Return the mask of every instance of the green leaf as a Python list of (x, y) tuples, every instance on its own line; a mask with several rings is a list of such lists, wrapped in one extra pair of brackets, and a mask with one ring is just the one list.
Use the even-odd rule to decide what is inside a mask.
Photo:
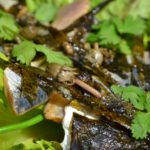
[(63, 53), (54, 51), (50, 49), (43, 45), (37, 44), (35, 44), (29, 41), (23, 41), (23, 42), (15, 46), (13, 50), (12, 51), (12, 55), (13, 57), (17, 57), (17, 60), (24, 64), (29, 65), (33, 58), (35, 57), (36, 53), (36, 52), (40, 52), (44, 54), (46, 56), (47, 62), (52, 63), (58, 63), (58, 64), (71, 66), (72, 65), (72, 61), (66, 56)]
[(121, 86), (117, 85), (113, 85), (112, 84), (111, 89), (114, 93), (115, 94), (122, 95), (123, 88)]
[(3, 12), (1, 9), (0, 12), (0, 38), (3, 38), (5, 40), (12, 40), (15, 36), (17, 33), (18, 35), (19, 29), (12, 15), (8, 14), (9, 13)]
[[(120, 95), (124, 100), (132, 103), (134, 107), (140, 110), (144, 110), (145, 108), (145, 104), (146, 98), (144, 90), (138, 87), (132, 86), (133, 85), (126, 87), (122, 87), (118, 86), (119, 87), (115, 86), (111, 86), (113, 87), (110, 89), (114, 90), (114, 93)], [(120, 89), (118, 88), (120, 87)]]
[(15, 46), (12, 51), (12, 55), (13, 57), (17, 57), (17, 61), (19, 61), (24, 64), (29, 65), (32, 60), (35, 56), (36, 55), (36, 51), (33, 43), (29, 41), (23, 41), (23, 42)]
[(45, 23), (52, 21), (54, 18), (56, 14), (59, 9), (59, 7), (65, 4), (73, 2), (73, 0), (26, 0), (26, 4), (28, 9), (34, 16), (37, 20), (43, 23), (44, 21), (44, 23), (47, 22)]
[(131, 127), (132, 133), (134, 138), (138, 139), (142, 139), (146, 137), (149, 132), (150, 134), (150, 127), (149, 129), (150, 125), (150, 118), (149, 120), (150, 116), (150, 113), (141, 112), (137, 112), (133, 120), (132, 121)]
[(120, 33), (126, 33), (130, 34), (137, 35), (144, 33), (145, 29), (146, 28), (145, 23), (142, 19), (137, 17), (138, 18), (134, 18), (130, 16), (127, 17), (123, 20), (122, 21), (119, 17), (115, 17), (113, 20), (113, 21), (117, 28)]
[(52, 21), (56, 13), (57, 9), (57, 7), (56, 6), (51, 4), (52, 3), (43, 3), (37, 10), (35, 13), (35, 17), (38, 21), (43, 22), (47, 22)]
[(120, 52), (126, 55), (131, 55), (131, 49), (128, 44), (127, 41), (123, 40), (119, 43), (119, 52)]
[(100, 45), (108, 45), (110, 44), (115, 45), (119, 44), (119, 43), (121, 40), (119, 36), (118, 36), (116, 32), (115, 27), (111, 22), (107, 21), (105, 23), (104, 21), (101, 25), (101, 28), (98, 34), (98, 37), (100, 41), (100, 43), (99, 41)]
[(97, 41), (98, 40), (98, 36), (97, 35), (93, 33), (89, 33), (87, 36), (87, 41), (91, 43), (93, 43)]
[(133, 17), (137, 17), (137, 16), (147, 19), (148, 18), (150, 13), (150, 9), (148, 8), (150, 8), (150, 4), (149, 0), (136, 0), (134, 3), (134, 5), (132, 5), (130, 11), (129, 9), (129, 14), (133, 16)]
[(57, 64), (72, 66), (72, 61), (66, 56), (61, 52), (57, 52), (52, 50), (52, 49), (47, 48), (46, 46), (40, 45), (35, 45), (35, 47), (37, 51), (42, 53), (45, 54), (47, 61), (47, 62), (52, 63), (59, 63)]
[(145, 107), (148, 112), (150, 112), (150, 92), (147, 92), (146, 95), (146, 100)]

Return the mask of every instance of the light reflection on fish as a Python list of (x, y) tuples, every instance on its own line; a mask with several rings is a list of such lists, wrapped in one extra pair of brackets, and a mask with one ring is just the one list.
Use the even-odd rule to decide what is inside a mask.
[(54, 83), (52, 78), (48, 76), (47, 75), (45, 72), (37, 68), (31, 67), (27, 67), (22, 65), (16, 64), (10, 64), (4, 71), (4, 88), (5, 94), (11, 105), (15, 113), (20, 115), (26, 112), (32, 108), (45, 102), (48, 100), (48, 96), (50, 93), (52, 89), (54, 89), (53, 83)]

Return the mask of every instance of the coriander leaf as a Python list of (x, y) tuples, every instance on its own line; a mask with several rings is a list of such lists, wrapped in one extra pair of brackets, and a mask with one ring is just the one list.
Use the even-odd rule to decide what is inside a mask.
[(23, 41), (23, 42), (15, 46), (12, 51), (12, 55), (13, 57), (17, 57), (17, 61), (19, 61), (24, 64), (29, 65), (33, 58), (35, 57), (36, 53), (35, 47), (33, 43), (29, 41)]
[(126, 55), (131, 55), (131, 49), (128, 44), (127, 41), (123, 40), (119, 43), (119, 52), (120, 52)]
[(24, 64), (29, 65), (33, 58), (35, 57), (36, 53), (36, 52), (40, 52), (44, 54), (46, 56), (47, 62), (52, 63), (58, 63), (58, 64), (71, 66), (72, 65), (72, 61), (66, 56), (63, 53), (54, 51), (50, 49), (43, 45), (37, 44), (35, 44), (29, 41), (23, 41), (23, 42), (15, 46), (13, 50), (12, 51), (12, 55), (13, 57), (17, 57), (17, 60)]
[(145, 107), (148, 112), (150, 112), (150, 92), (147, 92), (146, 95), (146, 100)]
[(87, 39), (86, 40), (91, 43), (93, 43), (97, 41), (98, 40), (98, 36), (97, 35), (93, 33), (89, 33), (87, 36)]
[(150, 134), (150, 127), (149, 129), (150, 125), (150, 118), (149, 120), (150, 116), (150, 113), (141, 112), (137, 112), (133, 120), (132, 121), (131, 127), (132, 133), (134, 138), (138, 139), (142, 139), (146, 137), (149, 132)]
[(19, 29), (12, 15), (8, 14), (9, 13), (3, 12), (1, 9), (0, 12), (0, 38), (3, 38), (5, 40), (12, 40), (15, 36), (17, 33), (18, 35)]
[(64, 5), (65, 4), (73, 2), (73, 0), (26, 0), (26, 4), (29, 11), (34, 15), (37, 20), (43, 23), (44, 21), (44, 23), (47, 22), (45, 23), (52, 21), (54, 18), (60, 6)]
[(120, 33), (126, 33), (135, 35), (139, 35), (143, 33), (144, 33), (146, 27), (145, 23), (142, 19), (138, 17), (134, 18), (130, 16), (126, 16), (128, 17), (124, 18), (124, 20), (122, 20), (118, 17), (115, 17), (113, 20), (113, 21), (117, 28)]
[(43, 22), (47, 22), (52, 21), (57, 11), (57, 9), (56, 5), (54, 5), (51, 3), (42, 3), (42, 4), (37, 10), (35, 13), (35, 17), (38, 21)]
[[(112, 87), (112, 91), (113, 90), (115, 89), (114, 93), (119, 95), (126, 101), (128, 101), (132, 103), (134, 107), (140, 110), (144, 110), (145, 106), (144, 103), (145, 105), (146, 98), (144, 90), (138, 87), (134, 86), (130, 85), (132, 86), (124, 87), (120, 87), (121, 86), (115, 85)], [(117, 86), (118, 86), (117, 88), (116, 86)], [(120, 88), (119, 90), (119, 86)]]
[(111, 90), (112, 90), (114, 94), (122, 95), (123, 88), (121, 86), (117, 85), (113, 85), (111, 86)]
[(108, 44), (117, 45), (121, 40), (119, 36), (118, 36), (116, 32), (115, 27), (111, 22), (106, 22), (108, 21), (104, 22), (101, 24), (100, 32), (99, 30), (98, 37), (100, 41), (99, 43), (102, 45), (110, 45)]
[(35, 47), (38, 52), (43, 52), (41, 53), (45, 54), (47, 61), (47, 62), (52, 63), (59, 63), (57, 64), (72, 66), (72, 62), (68, 57), (63, 54), (64, 53), (54, 51), (50, 49), (45, 46), (41, 45), (35, 45)]
[(131, 5), (130, 11), (129, 9), (129, 14), (133, 16), (133, 17), (137, 17), (137, 16), (147, 19), (148, 18), (150, 13), (150, 9), (148, 8), (150, 8), (150, 4), (149, 0), (138, 0), (134, 1), (134, 3), (135, 4)]

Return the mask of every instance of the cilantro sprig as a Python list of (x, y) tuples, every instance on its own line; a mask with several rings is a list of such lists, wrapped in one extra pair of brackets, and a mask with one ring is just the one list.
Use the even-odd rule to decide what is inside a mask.
[(54, 18), (60, 6), (61, 6), (67, 3), (73, 2), (73, 0), (56, 0), (58, 1), (54, 0), (26, 0), (26, 4), (28, 9), (30, 13), (32, 13), (35, 18), (40, 22), (42, 23), (46, 23), (51, 22)]
[(137, 139), (142, 139), (146, 137), (150, 132), (150, 92), (146, 92), (142, 89), (138, 87), (134, 86), (123, 87), (116, 85), (112, 85), (111, 88), (114, 93), (117, 94), (123, 98), (124, 100), (129, 102), (133, 104), (134, 107), (138, 110), (135, 115), (133, 121), (132, 119), (131, 128), (133, 137)]
[(108, 47), (114, 48), (120, 52), (127, 55), (131, 55), (132, 51), (131, 52), (132, 48), (131, 44), (131, 39), (134, 41), (135, 36), (143, 35), (146, 28), (146, 25), (143, 19), (139, 18), (140, 17), (135, 18), (131, 16), (127, 16), (126, 18), (122, 19), (116, 16), (117, 17), (113, 17), (113, 19), (107, 20), (102, 21), (100, 24), (95, 25), (94, 24), (92, 28), (93, 30), (87, 37), (87, 41), (91, 43), (98, 42), (99, 42), (99, 44), (103, 46)]
[(40, 44), (36, 44), (30, 41), (25, 40), (25, 41), (22, 42), (14, 47), (12, 51), (12, 56), (17, 58), (17, 60), (24, 64), (29, 65), (33, 58), (35, 57), (36, 53), (36, 52), (40, 52), (44, 54), (46, 56), (47, 62), (52, 63), (58, 63), (58, 64), (71, 66), (72, 65), (72, 61), (66, 56), (63, 53), (54, 51), (51, 49), (45, 46)]
[(19, 32), (19, 28), (15, 21), (14, 17), (12, 15), (5, 12), (1, 10), (0, 11), (0, 38), (3, 38), (5, 40), (13, 40), (13, 39), (18, 33)]

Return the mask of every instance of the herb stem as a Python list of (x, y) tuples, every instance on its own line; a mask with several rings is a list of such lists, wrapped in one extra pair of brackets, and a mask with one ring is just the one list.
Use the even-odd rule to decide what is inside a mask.
[(43, 115), (40, 114), (28, 120), (24, 121), (23, 122), (10, 125), (5, 125), (7, 126), (0, 127), (0, 133), (2, 133), (15, 130), (22, 129), (32, 126), (42, 121), (43, 121), (44, 118)]

